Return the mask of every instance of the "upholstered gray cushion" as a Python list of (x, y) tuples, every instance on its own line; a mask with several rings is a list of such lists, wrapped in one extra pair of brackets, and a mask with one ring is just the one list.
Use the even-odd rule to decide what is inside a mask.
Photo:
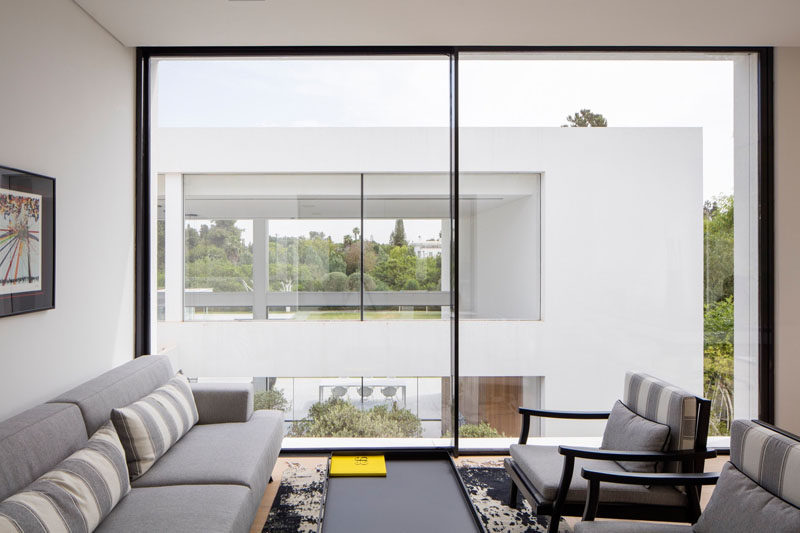
[(661, 523), (631, 522), (615, 521), (598, 521), (580, 522), (575, 525), (574, 533), (691, 533), (693, 527), (689, 525)]
[(693, 530), (698, 533), (722, 533), (768, 531), (772, 533), (797, 533), (800, 529), (800, 509), (780, 499), (758, 485), (729, 462), (725, 465), (709, 502)]
[(244, 533), (248, 532), (256, 509), (251, 506), (251, 499), (248, 488), (242, 486), (220, 485), (185, 485), (168, 487), (134, 488), (129, 493), (100, 525), (96, 532), (120, 533), (146, 533), (161, 532), (180, 533), (221, 532)]
[(670, 426), (670, 439), (666, 450), (684, 450), (693, 449), (695, 440), (697, 399), (695, 395), (647, 374), (632, 372), (626, 372), (623, 403), (632, 411), (650, 420)]
[(68, 531), (72, 532), (93, 531), (130, 490), (124, 451), (113, 426), (110, 422), (99, 429), (82, 449), (78, 450), (23, 490), (0, 502), (0, 531), (14, 532), (19, 530), (23, 532), (44, 531)]
[(283, 413), (278, 411), (256, 411), (247, 423), (197, 425), (177, 443), (145, 474), (133, 482), (134, 487), (192, 484), (235, 484), (250, 487), (259, 500), (262, 496), (280, 451), (283, 435)]
[[(510, 448), (511, 456), (535, 488), (546, 500), (551, 501), (555, 499), (562, 475), (564, 456), (560, 455), (556, 446), (544, 446), (512, 444)], [(671, 487), (657, 487), (647, 488), (636, 485), (612, 484), (601, 484), (600, 502), (619, 502), (664, 505), (686, 505), (686, 495)], [(581, 468), (609, 471), (625, 472), (615, 461), (603, 461), (576, 459), (573, 475), (567, 499), (570, 502), (584, 502), (587, 494), (587, 481), (581, 477)]]
[(253, 415), (253, 384), (241, 383), (193, 383), (191, 387), (199, 415), (199, 424), (206, 424), (240, 422), (246, 422)]
[(731, 461), (738, 469), (763, 488), (796, 507), (800, 507), (800, 442), (751, 421), (735, 420), (731, 427)]
[(87, 434), (92, 434), (102, 425), (109, 420), (112, 409), (126, 406), (140, 399), (168, 381), (174, 375), (168, 357), (161, 355), (152, 355), (137, 358), (105, 373), (55, 398), (52, 402), (75, 403), (80, 409), (85, 421)]
[(87, 442), (87, 434), (79, 409), (72, 404), (52, 403), (35, 407), (0, 423), (0, 501), (19, 491), (82, 447)]
[[(663, 451), (668, 441), (670, 430), (669, 426), (652, 421), (636, 414), (619, 401), (614, 404), (607, 422), (600, 449), (628, 451)], [(656, 472), (656, 462), (623, 461), (617, 463), (624, 469), (631, 472)]]

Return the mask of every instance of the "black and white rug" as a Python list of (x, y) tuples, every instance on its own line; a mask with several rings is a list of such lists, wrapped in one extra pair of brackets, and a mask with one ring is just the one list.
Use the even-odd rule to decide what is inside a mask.
[[(533, 515), (527, 502), (519, 501), (517, 510), (506, 506), (510, 485), (510, 481), (500, 462), (476, 463), (465, 461), (458, 467), (458, 471), (464, 481), (473, 503), (489, 533), (546, 533), (549, 522), (548, 517)], [(289, 463), (283, 474), (279, 488), (262, 533), (313, 533), (317, 532), (327, 465), (322, 463), (313, 467), (304, 466), (299, 463)], [(570, 532), (571, 529), (562, 518), (558, 532)]]

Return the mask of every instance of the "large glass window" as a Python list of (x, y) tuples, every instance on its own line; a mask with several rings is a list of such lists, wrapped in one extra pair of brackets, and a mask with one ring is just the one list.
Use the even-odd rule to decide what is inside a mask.
[[(457, 80), (452, 78), (450, 56), (192, 58), (152, 60), (151, 201), (154, 350), (169, 354), (188, 375), (200, 380), (241, 379), (255, 384), (258, 407), (284, 410), (289, 447), (349, 445), (352, 438), (392, 438), (417, 446), (452, 444), (457, 434), (461, 448), (504, 448), (519, 435), (518, 406), (603, 411), (622, 396), (625, 371), (641, 370), (712, 400), (711, 435), (725, 439), (732, 419), (758, 416), (759, 289), (758, 282), (758, 56), (750, 53), (459, 52)], [(549, 420), (533, 423), (532, 436), (573, 437), (587, 446), (599, 439), (602, 422)], [(459, 132), (451, 129), (457, 94)], [(450, 334), (458, 327), (458, 352)], [(451, 158), (458, 148), (457, 175)]]

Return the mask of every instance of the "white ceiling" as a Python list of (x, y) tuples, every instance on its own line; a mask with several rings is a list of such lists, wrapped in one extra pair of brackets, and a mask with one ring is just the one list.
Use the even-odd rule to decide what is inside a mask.
[(470, 45), (699, 45), (800, 46), (800, 0), (237, 0), (73, 0), (126, 46), (297, 45)]

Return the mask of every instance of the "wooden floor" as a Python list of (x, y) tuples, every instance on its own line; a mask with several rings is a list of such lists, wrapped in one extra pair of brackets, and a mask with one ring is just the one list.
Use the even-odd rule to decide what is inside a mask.
[[(304, 457), (280, 457), (277, 462), (272, 474), (273, 482), (268, 485), (251, 529), (251, 533), (260, 533), (263, 529), (270, 510), (280, 484), (282, 475), (290, 463), (300, 464), (307, 467), (313, 467), (323, 461), (324, 457), (302, 456)], [(503, 460), (504, 456), (481, 456), (469, 457), (463, 456), (456, 459), (457, 464), (468, 462), (473, 463), (495, 462)], [(728, 456), (722, 456), (706, 461), (706, 472), (720, 472), (724, 463), (728, 460)], [(703, 487), (700, 507), (705, 508), (714, 487)], [(566, 517), (567, 522), (572, 525), (580, 521), (580, 517)]]

